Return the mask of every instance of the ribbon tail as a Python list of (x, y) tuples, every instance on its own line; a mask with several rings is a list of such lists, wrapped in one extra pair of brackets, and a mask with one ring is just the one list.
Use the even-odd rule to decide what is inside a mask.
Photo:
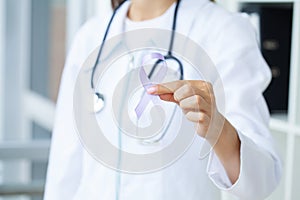
[[(158, 72), (156, 76), (154, 78), (155, 82), (159, 82), (163, 80), (163, 79), (166, 75), (167, 71), (167, 67), (164, 56), (162, 54), (158, 53), (152, 53), (147, 55), (143, 58), (142, 65), (139, 72), (140, 80), (145, 90), (146, 91), (149, 87), (153, 86), (153, 85), (152, 81), (148, 78), (147, 74), (143, 66), (144, 66), (144, 64), (150, 60), (155, 58), (156, 59), (162, 60), (162, 67), (160, 67)], [(145, 92), (144, 93), (140, 101), (136, 107), (135, 110), (138, 119), (139, 119), (150, 101), (151, 100), (155, 103), (159, 102), (159, 98), (156, 96), (150, 95)]]

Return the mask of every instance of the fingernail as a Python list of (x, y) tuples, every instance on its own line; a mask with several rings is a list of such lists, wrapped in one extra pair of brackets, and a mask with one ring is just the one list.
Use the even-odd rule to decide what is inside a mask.
[(147, 92), (149, 94), (154, 94), (157, 90), (156, 86), (153, 86), (149, 88), (148, 87)]

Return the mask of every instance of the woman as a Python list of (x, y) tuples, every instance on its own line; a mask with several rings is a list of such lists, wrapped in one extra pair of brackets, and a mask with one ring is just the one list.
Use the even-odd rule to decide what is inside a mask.
[[(217, 141), (209, 141), (213, 146), (213, 151), (209, 154), (209, 159), (199, 160), (190, 153), (195, 153), (198, 148), (192, 148), (171, 166), (157, 172), (142, 175), (128, 174), (120, 174), (121, 178), (116, 178), (116, 172), (100, 164), (83, 148), (75, 131), (76, 127), (73, 120), (73, 89), (81, 66), (89, 55), (99, 44), (99, 33), (104, 34), (108, 20), (96, 18), (86, 23), (77, 34), (67, 60), (62, 80), (58, 102), (56, 119), (52, 141), (45, 194), (45, 200), (76, 199), (107, 199), (147, 199), (151, 200), (170, 199), (174, 200), (189, 199), (220, 199), (218, 189), (224, 190), (242, 199), (262, 199), (268, 196), (275, 188), (280, 180), (281, 172), (281, 164), (272, 146), (272, 139), (268, 129), (268, 122), (269, 114), (262, 93), (270, 81), (270, 73), (257, 45), (255, 33), (248, 19), (236, 14), (231, 14), (208, 0), (181, 0), (178, 10), (177, 30), (202, 46), (215, 64), (223, 84), (226, 101), (226, 109), (224, 113), (219, 112), (213, 84), (205, 81), (195, 80), (176, 81), (161, 84), (148, 88), (147, 92), (152, 95), (159, 95), (162, 100), (177, 103), (189, 121), (197, 124), (196, 131), (200, 137), (207, 138), (208, 124), (221, 131)], [(137, 29), (145, 27), (157, 28), (168, 27), (172, 22), (172, 17), (178, 1), (174, 0), (132, 0), (123, 4), (118, 11), (113, 22), (114, 27), (122, 27), (125, 22), (128, 30)], [(111, 1), (114, 8), (122, 1)], [(116, 34), (113, 27), (109, 38)], [(224, 121), (224, 125), (220, 127), (218, 121)]]

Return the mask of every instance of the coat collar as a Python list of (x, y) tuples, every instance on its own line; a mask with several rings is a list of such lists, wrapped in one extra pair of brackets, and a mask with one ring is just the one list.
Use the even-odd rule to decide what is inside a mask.
[[(177, 25), (176, 32), (186, 36), (189, 36), (197, 19), (197, 15), (206, 4), (209, 3), (209, 0), (182, 0), (182, 1), (178, 10)], [(106, 42), (109, 40), (109, 45), (106, 46), (101, 56), (101, 60), (105, 60), (109, 56), (112, 51), (116, 50), (119, 46), (125, 46), (121, 43), (125, 40), (117, 40), (111, 39), (116, 36), (124, 33), (124, 25), (127, 13), (131, 2), (127, 1), (120, 7), (115, 16), (111, 25)], [(156, 42), (158, 41), (153, 40), (154, 46), (158, 46), (161, 45)], [(172, 17), (170, 20), (170, 28), (173, 19)], [(104, 33), (107, 27), (106, 25), (102, 33)], [(104, 24), (109, 24), (108, 21)]]

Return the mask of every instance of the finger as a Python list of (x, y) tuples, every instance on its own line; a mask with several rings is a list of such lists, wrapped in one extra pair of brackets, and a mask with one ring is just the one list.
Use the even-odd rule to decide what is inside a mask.
[(210, 111), (211, 112), (209, 104), (204, 100), (204, 98), (199, 95), (195, 95), (191, 96), (182, 100), (179, 103), (179, 107), (180, 105), (181, 109), (188, 111), (196, 111), (194, 112), (200, 111), (205, 112), (205, 113), (210, 115)]
[(206, 102), (210, 104), (211, 103), (214, 101), (214, 96), (213, 87), (211, 83), (204, 81), (190, 81), (189, 83), (193, 89), (194, 93), (203, 97)]
[(163, 95), (159, 95), (160, 99), (166, 101), (170, 102), (179, 103), (174, 99), (173, 94), (161, 94)]
[[(214, 96), (213, 91), (208, 87), (210, 87), (206, 82), (206, 86), (204, 83), (203, 86), (199, 85), (193, 85), (190, 83), (186, 83), (188, 84), (185, 84), (181, 87), (175, 91), (174, 95), (174, 99), (179, 102), (183, 100), (192, 96), (198, 95), (202, 97), (201, 100), (205, 100), (201, 102), (203, 103), (210, 104), (212, 101), (213, 103), (212, 99)], [(193, 99), (196, 100), (198, 99)]]
[(184, 99), (194, 95), (196, 95), (195, 91), (190, 84), (184, 84), (184, 85), (177, 89), (174, 93), (174, 99), (178, 101), (179, 102)]
[(210, 125), (203, 125), (200, 123), (194, 123), (194, 124), (197, 134), (203, 138), (207, 139), (207, 133), (208, 129), (206, 128)]
[(152, 95), (171, 94), (176, 93), (176, 91), (180, 88), (185, 85), (187, 85), (185, 89), (174, 96), (176, 100), (184, 98), (191, 96), (192, 93), (200, 95), (204, 98), (207, 103), (211, 103), (214, 102), (214, 97), (213, 88), (211, 84), (211, 83), (205, 81), (197, 80), (177, 80), (179, 81), (175, 81), (161, 84), (155, 85), (147, 89), (147, 93)]
[(154, 94), (158, 95), (165, 94), (172, 94), (179, 88), (183, 85), (185, 81), (181, 80), (177, 81), (175, 81), (161, 84), (155, 85), (147, 89), (148, 94)]
[(199, 123), (204, 126), (208, 126), (209, 124), (210, 119), (205, 113), (201, 112), (191, 112), (193, 111), (189, 112), (186, 114), (186, 118), (191, 121), (197, 123)]

